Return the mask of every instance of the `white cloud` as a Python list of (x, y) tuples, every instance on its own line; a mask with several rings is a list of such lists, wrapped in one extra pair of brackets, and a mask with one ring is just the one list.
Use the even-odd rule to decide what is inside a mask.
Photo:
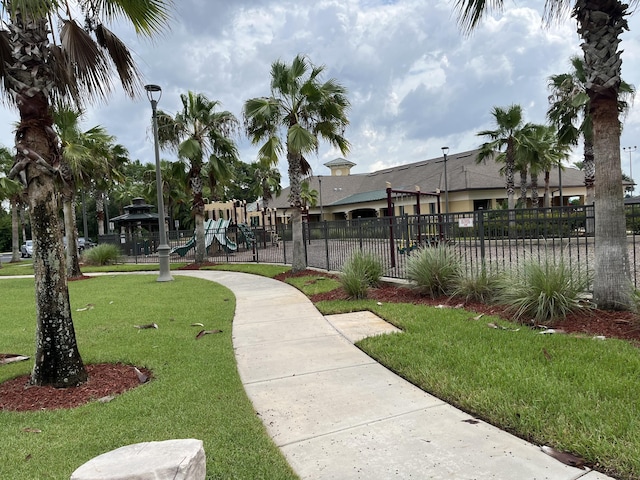
[[(568, 70), (570, 54), (581, 53), (574, 20), (569, 19), (545, 28), (541, 19), (540, 2), (506, 3), (505, 12), (487, 17), (472, 35), (464, 36), (457, 26), (450, 2), (414, 0), (319, 0), (311, 3), (289, 0), (237, 0), (230, 2), (203, 0), (176, 0), (176, 20), (170, 32), (152, 42), (137, 41), (129, 29), (116, 29), (135, 51), (147, 82), (162, 85), (163, 93), (159, 108), (174, 113), (180, 106), (179, 95), (189, 90), (206, 94), (239, 117), (245, 99), (269, 94), (270, 66), (278, 58), (288, 63), (298, 53), (306, 54), (314, 63), (326, 65), (326, 76), (335, 78), (347, 87), (352, 106), (347, 136), (353, 146), (347, 158), (357, 164), (353, 172), (362, 172), (441, 155), (440, 147), (447, 144), (453, 151), (474, 148), (480, 143), (474, 133), (491, 126), (491, 108), (516, 103), (524, 106), (528, 121), (543, 122), (547, 105), (547, 76)], [(150, 107), (145, 97), (134, 102), (117, 92), (109, 104), (88, 110), (87, 127), (102, 124), (141, 161), (153, 161), (153, 146), (149, 135)], [(630, 17), (630, 31), (623, 36), (623, 76), (636, 84), (640, 68), (640, 23), (636, 17)], [(623, 145), (640, 143), (640, 111), (635, 104), (623, 130)], [(18, 118), (14, 111), (0, 109), (0, 143), (12, 144), (12, 124)], [(329, 173), (322, 164), (339, 154), (329, 146), (322, 145), (317, 157), (309, 159), (317, 174)], [(244, 138), (238, 140), (243, 161), (254, 161), (257, 149)], [(282, 173), (286, 178), (286, 167), (281, 164)], [(640, 159), (634, 171), (640, 172)]]

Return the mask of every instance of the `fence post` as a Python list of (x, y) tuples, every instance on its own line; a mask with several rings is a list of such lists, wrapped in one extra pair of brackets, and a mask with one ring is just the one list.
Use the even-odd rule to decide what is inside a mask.
[(478, 211), (478, 232), (480, 244), (480, 251), (481, 263), (484, 269), (486, 254), (485, 249), (484, 214), (484, 210), (480, 210), (482, 211)]
[[(281, 235), (283, 250), (283, 263), (287, 265), (286, 245), (286, 239), (285, 235), (286, 231), (286, 225), (282, 224), (281, 227)], [(276, 233), (277, 231), (277, 225), (276, 227)]]
[(323, 220), (323, 229), (325, 244), (326, 266), (326, 271), (330, 271), (329, 247), (328, 229), (328, 225), (326, 220)]

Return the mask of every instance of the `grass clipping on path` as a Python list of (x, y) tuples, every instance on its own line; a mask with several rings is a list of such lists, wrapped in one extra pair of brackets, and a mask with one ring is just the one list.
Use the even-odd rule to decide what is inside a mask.
[(358, 344), (365, 352), (384, 365), (424, 390), (449, 403), (500, 428), (539, 445), (548, 445), (583, 457), (591, 465), (620, 479), (640, 479), (640, 384), (637, 379), (640, 368), (640, 350), (627, 342), (613, 339), (603, 340), (559, 334), (543, 334), (524, 326), (506, 322), (494, 317), (478, 316), (462, 309), (438, 308), (404, 304), (378, 304), (374, 301), (330, 301), (317, 303), (318, 308), (325, 314), (362, 310), (369, 310), (402, 329), (403, 333), (366, 338)]
[[(177, 276), (171, 283), (157, 282), (155, 274), (127, 276), (106, 276), (69, 284), (72, 309), (79, 347), (85, 363), (120, 362), (152, 369), (153, 381), (124, 393), (108, 403), (95, 402), (70, 410), (16, 413), (0, 412), (3, 440), (0, 450), (0, 478), (41, 479), (67, 479), (75, 469), (95, 456), (125, 445), (141, 442), (183, 438), (203, 439), (207, 462), (207, 479), (250, 478), (289, 479), (297, 478), (270, 439), (246, 396), (237, 372), (231, 337), (235, 298), (229, 290), (212, 282)], [(3, 301), (0, 305), (0, 351), (24, 352), (30, 356), (34, 348), (35, 312), (32, 279), (2, 280)], [(0, 382), (30, 372), (30, 361), (0, 367)], [(190, 326), (199, 322), (208, 330), (221, 329), (221, 333), (195, 340), (201, 326)], [(156, 323), (159, 328), (139, 330), (133, 326)], [(92, 310), (75, 311), (88, 304), (94, 304)]]

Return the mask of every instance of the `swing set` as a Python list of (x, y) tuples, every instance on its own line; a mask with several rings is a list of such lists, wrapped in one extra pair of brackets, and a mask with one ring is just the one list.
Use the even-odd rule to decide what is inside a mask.
[[(390, 223), (389, 236), (391, 260), (391, 267), (396, 267), (396, 248), (399, 254), (407, 254), (413, 250), (418, 248), (423, 244), (431, 246), (437, 246), (444, 238), (442, 228), (442, 224), (440, 200), (440, 192), (421, 192), (416, 185), (416, 191), (393, 189), (387, 181), (387, 214)], [(401, 195), (403, 200), (401, 207), (404, 207), (404, 197), (415, 197), (415, 223), (409, 224), (408, 220), (402, 225), (397, 225), (396, 222), (394, 199)], [(420, 200), (424, 197), (437, 197), (437, 216), (438, 220), (437, 224), (428, 221), (423, 223)], [(396, 239), (396, 233), (394, 229), (400, 231), (401, 235), (399, 239)]]

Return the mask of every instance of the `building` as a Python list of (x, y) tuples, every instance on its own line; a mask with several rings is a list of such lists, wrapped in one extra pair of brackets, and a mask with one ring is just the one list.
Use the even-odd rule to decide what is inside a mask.
[[(501, 164), (491, 161), (477, 163), (478, 150), (446, 155), (447, 182), (444, 177), (445, 163), (443, 156), (427, 160), (363, 174), (350, 174), (354, 163), (342, 158), (338, 158), (324, 164), (332, 171), (330, 175), (315, 175), (308, 178), (309, 190), (316, 190), (318, 199), (317, 204), (309, 208), (308, 217), (310, 221), (327, 220), (340, 220), (384, 216), (388, 215), (387, 188), (408, 192), (403, 194), (393, 194), (393, 215), (417, 214), (416, 195), (412, 192), (432, 193), (420, 196), (420, 213), (428, 214), (446, 211), (445, 197), (448, 197), (448, 211), (452, 213), (501, 208), (507, 201), (505, 179), (500, 173)], [(586, 191), (583, 171), (566, 166), (560, 173), (557, 167), (550, 172), (548, 193), (551, 206), (567, 205), (574, 198), (581, 204), (585, 201)], [(278, 198), (271, 201), (270, 206), (276, 210), (279, 223), (287, 223), (291, 209), (287, 201), (289, 190), (287, 186)], [(539, 176), (538, 192), (541, 207), (544, 203), (545, 179), (543, 171)], [(515, 200), (520, 199), (520, 176), (515, 172)], [(528, 203), (530, 204), (531, 191), (528, 187)]]

